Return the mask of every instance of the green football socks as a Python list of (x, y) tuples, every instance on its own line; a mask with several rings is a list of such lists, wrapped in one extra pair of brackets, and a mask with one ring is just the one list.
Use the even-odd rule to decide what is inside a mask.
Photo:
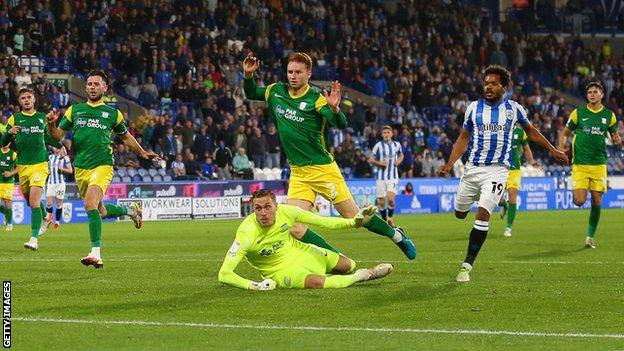
[(128, 213), (128, 208), (125, 206), (121, 205), (117, 206), (118, 205), (107, 204), (105, 206), (107, 214), (106, 214), (105, 218), (116, 218), (127, 215)]
[(600, 218), (601, 208), (600, 206), (593, 206), (592, 204), (589, 219), (589, 225), (587, 235), (588, 236), (592, 238), (594, 237), (598, 224)]
[(94, 210), (87, 211), (87, 213), (89, 224), (89, 231), (91, 242), (92, 247), (100, 247), (101, 243), (102, 219), (98, 210), (94, 208)]
[(393, 228), (385, 221), (378, 215), (374, 215), (367, 223), (362, 226), (370, 231), (379, 235), (385, 236), (391, 239), (395, 236), (395, 229)]
[(42, 208), (31, 208), (31, 236), (35, 238), (38, 238), (42, 223), (41, 211), (40, 209)]
[(510, 229), (511, 229), (514, 221), (517, 209), (517, 204), (515, 204), (509, 203), (507, 215), (507, 223), (506, 227)]
[(308, 227), (302, 238), (301, 239), (302, 242), (316, 245), (317, 246), (334, 252), (339, 253), (339, 251), (333, 247), (320, 235), (309, 228)]

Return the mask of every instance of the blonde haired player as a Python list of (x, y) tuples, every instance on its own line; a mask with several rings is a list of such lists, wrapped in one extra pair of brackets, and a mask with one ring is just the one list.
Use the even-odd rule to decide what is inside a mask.
[[(250, 53), (243, 62), (244, 76), (244, 90), (247, 97), (252, 100), (262, 100), (267, 102), (269, 109), (276, 120), (281, 142), (291, 168), (291, 173), (287, 199), (287, 203), (308, 211), (312, 210), (317, 195), (321, 195), (333, 204), (341, 215), (346, 218), (353, 218), (359, 210), (331, 153), (325, 136), (330, 125), (340, 128), (346, 128), (348, 123), (345, 115), (339, 108), (341, 97), (339, 81), (333, 81), (330, 94), (326, 91), (321, 92), (309, 85), (312, 67), (312, 59), (306, 53), (296, 52), (289, 57), (287, 68), (287, 83), (276, 83), (263, 87), (258, 87), (254, 78), (254, 73), (260, 66), (260, 61)], [(391, 239), (410, 260), (416, 257), (416, 247), (401, 228), (393, 228), (376, 214), (363, 226), (368, 230)], [(298, 225), (292, 228), (291, 234), (300, 240), (337, 252), (332, 246), (319, 235), (305, 226)]]

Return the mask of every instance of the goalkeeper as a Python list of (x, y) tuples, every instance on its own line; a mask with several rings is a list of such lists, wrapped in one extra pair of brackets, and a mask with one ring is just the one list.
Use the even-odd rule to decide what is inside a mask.
[[(344, 288), (358, 282), (384, 277), (393, 271), (393, 265), (385, 263), (369, 269), (355, 269), (355, 262), (345, 256), (317, 246), (300, 242), (289, 234), (291, 228), (296, 222), (331, 229), (341, 229), (361, 227), (376, 212), (374, 205), (363, 209), (352, 219), (322, 217), (294, 206), (282, 204), (277, 205), (275, 196), (268, 188), (254, 192), (252, 199), (254, 213), (245, 218), (238, 228), (235, 240), (226, 255), (218, 275), (219, 282), (240, 288), (254, 290), (271, 290), (277, 288)], [(261, 282), (256, 282), (243, 278), (233, 271), (244, 257), (265, 279)]]

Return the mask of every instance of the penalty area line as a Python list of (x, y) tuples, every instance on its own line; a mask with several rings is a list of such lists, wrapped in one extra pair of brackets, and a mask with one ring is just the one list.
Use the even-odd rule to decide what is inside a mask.
[(356, 332), (391, 333), (422, 334), (441, 334), (464, 335), (494, 335), (532, 337), (563, 338), (585, 338), (608, 339), (624, 339), (624, 334), (605, 334), (583, 333), (572, 332), (568, 333), (523, 331), (455, 329), (434, 329), (400, 328), (356, 327), (343, 327), (288, 325), (264, 325), (242, 324), (201, 323), (185, 322), (177, 322), (171, 321), (167, 322), (132, 320), (95, 320), (73, 319), (62, 319), (27, 317), (13, 317), (13, 321), (41, 323), (83, 324), (94, 325), (121, 325), (174, 327), (208, 329), (241, 329), (264, 330), (296, 330), (301, 331)]

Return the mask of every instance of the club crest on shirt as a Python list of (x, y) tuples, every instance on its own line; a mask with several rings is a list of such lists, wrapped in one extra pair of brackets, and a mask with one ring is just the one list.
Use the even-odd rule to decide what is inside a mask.
[(284, 223), (280, 228), (280, 232), (284, 232), (288, 230), (289, 229), (288, 224)]
[(102, 112), (102, 118), (106, 118), (105, 119), (109, 117), (109, 113), (107, 112)]
[(300, 102), (299, 107), (300, 110), (304, 110), (307, 105), (307, 103), (305, 102)]
[(505, 113), (507, 119), (511, 119), (509, 120), (513, 119), (513, 111), (509, 110), (508, 109)]
[(606, 124), (607, 123), (607, 119), (605, 118), (600, 119), (602, 120), (602, 124)]

